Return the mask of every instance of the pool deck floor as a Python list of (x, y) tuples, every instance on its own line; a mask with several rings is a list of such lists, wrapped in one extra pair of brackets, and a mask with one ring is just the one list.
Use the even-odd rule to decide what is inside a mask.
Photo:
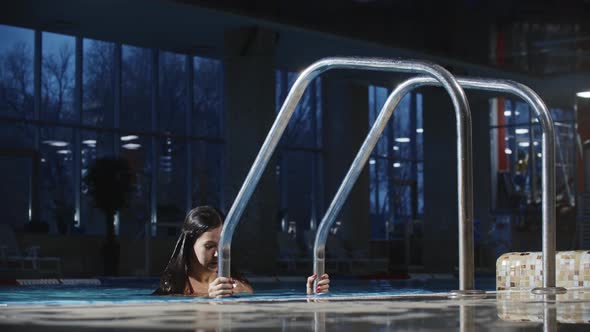
[(569, 290), (567, 294), (552, 296), (535, 295), (528, 291), (490, 292), (477, 298), (453, 299), (442, 293), (438, 294), (397, 296), (381, 296), (346, 298), (329, 298), (315, 297), (272, 301), (240, 300), (231, 302), (215, 300), (207, 302), (166, 302), (131, 304), (110, 304), (58, 306), (0, 306), (0, 331), (105, 331), (109, 330), (126, 331), (249, 331), (270, 330), (293, 331), (495, 331), (590, 331), (590, 289)]

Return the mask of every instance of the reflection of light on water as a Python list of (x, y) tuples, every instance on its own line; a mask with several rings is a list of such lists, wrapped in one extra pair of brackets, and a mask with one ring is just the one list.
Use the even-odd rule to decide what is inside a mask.
[(136, 150), (142, 147), (140, 146), (142, 145), (135, 143), (128, 143), (123, 145), (122, 146), (122, 147), (128, 150)]

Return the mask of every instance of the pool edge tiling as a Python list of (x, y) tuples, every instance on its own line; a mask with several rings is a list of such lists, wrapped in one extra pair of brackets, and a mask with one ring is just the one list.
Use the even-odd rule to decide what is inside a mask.
[[(531, 289), (535, 287), (542, 287), (543, 277), (542, 252), (512, 252), (501, 255), (496, 262), (496, 290), (523, 289)], [(577, 251), (562, 251), (556, 253), (556, 286), (569, 289), (578, 288), (590, 288), (590, 251), (586, 250), (579, 250)]]

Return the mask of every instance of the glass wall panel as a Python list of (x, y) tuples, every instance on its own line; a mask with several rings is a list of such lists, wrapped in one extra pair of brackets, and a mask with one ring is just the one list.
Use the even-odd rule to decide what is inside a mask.
[(34, 126), (21, 122), (13, 122), (7, 121), (5, 122), (0, 122), (0, 151), (4, 150), (25, 149), (33, 149), (34, 140), (36, 129)]
[[(0, 105), (0, 157), (5, 170), (1, 183), (2, 210), (6, 212), (4, 220), (17, 228), (29, 227), (28, 220), (41, 221), (53, 233), (78, 232), (102, 236), (106, 231), (103, 212), (96, 209), (83, 180), (92, 164), (100, 157), (120, 156), (128, 160), (134, 173), (134, 190), (128, 207), (121, 210), (118, 221), (120, 235), (138, 237), (154, 217), (161, 222), (182, 222), (185, 213), (189, 189), (195, 203), (223, 207), (223, 66), (220, 60), (194, 57), (193, 80), (187, 74), (186, 55), (124, 45), (119, 60), (115, 42), (82, 39), (82, 73), (76, 73), (75, 37), (41, 31), (41, 87), (35, 92), (34, 77), (35, 31), (0, 24)], [(82, 114), (76, 114), (74, 99), (76, 74), (82, 75)], [(34, 93), (41, 96), (40, 115), (43, 125), (23, 121), (34, 117)], [(115, 119), (115, 90), (121, 77), (121, 105), (119, 119)], [(74, 227), (75, 195), (77, 190), (81, 191), (79, 227)], [(189, 104), (193, 110), (191, 133), (187, 136), (186, 125)], [(188, 88), (193, 89), (194, 100), (188, 100)], [(190, 179), (187, 165), (195, 164)], [(82, 180), (79, 188), (75, 188), (78, 174)], [(121, 60), (121, 72), (116, 66)], [(73, 163), (79, 152), (80, 159)]]
[(122, 107), (120, 115), (120, 120), (121, 128), (130, 130), (147, 131), (151, 131), (152, 90), (152, 50), (125, 45), (122, 48)]
[(33, 97), (33, 67), (34, 45), (34, 31), (26, 29), (3, 25), (0, 25), (0, 68), (0, 115), (14, 117), (31, 118), (33, 115), (34, 104)]
[(222, 137), (223, 129), (223, 69), (222, 62), (219, 60), (200, 57), (195, 57), (193, 61), (194, 71), (194, 100), (192, 120), (194, 124), (192, 136)]
[(83, 90), (82, 119), (84, 124), (102, 127), (113, 127), (115, 123), (113, 122), (115, 74), (114, 75), (115, 45), (112, 43), (89, 39), (83, 39)]
[[(285, 146), (296, 147), (318, 148), (321, 143), (321, 137), (319, 134), (321, 127), (321, 103), (318, 102), (318, 98), (321, 97), (321, 80), (318, 78), (309, 84), (294, 111), (283, 136), (280, 144)], [(297, 74), (291, 72), (277, 71), (276, 78), (277, 78), (276, 97), (276, 111), (279, 112), (284, 100), (291, 88), (297, 78)]]
[(154, 171), (154, 166), (151, 161), (151, 137), (147, 136), (125, 135), (119, 137), (120, 152), (121, 157), (125, 158), (129, 163), (134, 174), (134, 189), (133, 194), (129, 202), (129, 206), (121, 211), (119, 225), (120, 235), (125, 236), (136, 236), (145, 229), (145, 223), (150, 222), (151, 218), (150, 198), (151, 192), (151, 176), (158, 176)]
[(158, 119), (158, 129), (165, 132), (177, 134), (181, 134), (185, 132), (185, 124), (187, 108), (187, 81), (185, 56), (183, 55), (166, 52), (161, 52), (159, 58), (159, 96)]
[(61, 232), (65, 232), (73, 225), (74, 219), (74, 191), (73, 136), (73, 129), (62, 127), (41, 127), (40, 162), (40, 175), (39, 179), (40, 197), (40, 211), (39, 215), (42, 222), (48, 223), (52, 233)]
[(158, 168), (158, 197), (157, 216), (158, 223), (172, 223), (181, 225), (186, 213), (186, 145), (185, 141), (169, 137), (158, 139), (158, 157), (159, 161)]
[[(319, 153), (305, 151), (283, 150), (282, 157), (284, 162), (281, 171), (283, 189), (284, 197), (286, 203), (284, 211), (291, 226), (291, 231), (295, 233), (297, 239), (300, 243), (301, 248), (305, 248), (308, 254), (311, 254), (315, 234), (314, 231), (319, 223), (322, 216), (318, 210), (318, 192), (317, 191), (318, 183), (313, 181), (317, 179), (316, 171), (316, 165), (318, 161)], [(302, 181), (302, 179), (307, 179), (307, 181)]]
[(9, 224), (18, 229), (23, 227), (30, 219), (32, 198), (33, 193), (34, 170), (38, 170), (40, 160), (39, 155), (33, 147), (33, 133), (35, 128), (20, 122), (14, 123), (8, 123), (0, 122), (0, 198), (0, 209), (3, 213), (3, 217), (0, 223)]
[(388, 238), (388, 234), (394, 221), (391, 214), (391, 208), (392, 188), (390, 178), (390, 170), (391, 166), (388, 160), (383, 158), (371, 158), (369, 161), (370, 183), (369, 188), (370, 201), (371, 233), (371, 239), (381, 239)]
[(423, 98), (422, 94), (418, 93), (415, 95), (416, 101), (416, 110), (415, 114), (416, 124), (416, 143), (415, 147), (416, 151), (416, 158), (421, 161), (423, 160), (423, 131), (424, 133), (423, 124), (423, 119), (422, 115), (423, 111)]
[(45, 120), (54, 121), (73, 122), (77, 119), (74, 107), (75, 61), (75, 37), (51, 33), (43, 32), (43, 36), (41, 91), (42, 104), (41, 111), (41, 118)]
[[(539, 208), (542, 194), (542, 130), (536, 115), (529, 111), (529, 107), (526, 103), (499, 98), (492, 102), (490, 114), (491, 118), (492, 166), (492, 190), (496, 193), (493, 201), (497, 210), (509, 209), (522, 214), (530, 208)], [(564, 109), (551, 109), (551, 115), (554, 122), (556, 137), (556, 192), (558, 201), (572, 206), (575, 200), (574, 171), (575, 167), (574, 148), (575, 144), (573, 111)]]
[(414, 149), (416, 143), (415, 138), (416, 127), (413, 118), (415, 115), (415, 109), (410, 107), (411, 95), (407, 94), (400, 102), (394, 112), (392, 117), (393, 127), (393, 143), (394, 141), (393, 155), (396, 160), (414, 160), (416, 157)]
[(219, 143), (211, 143), (203, 141), (192, 141), (191, 145), (192, 153), (193, 176), (192, 183), (192, 194), (193, 206), (204, 205), (210, 205), (222, 208), (225, 206), (222, 187), (223, 179), (223, 144)]
[[(373, 239), (387, 239), (393, 236), (402, 236), (405, 225), (413, 219), (418, 218), (423, 212), (423, 188), (422, 159), (422, 96), (418, 94), (408, 94), (400, 102), (396, 108), (375, 149), (372, 153), (369, 164), (371, 215), (371, 235)], [(369, 86), (368, 92), (369, 100), (369, 125), (373, 125), (390, 93), (386, 88), (375, 86)]]
[[(386, 88), (374, 86), (369, 86), (369, 122), (371, 127), (377, 118), (388, 96), (388, 91)], [(372, 153), (381, 156), (386, 157), (390, 154), (389, 152), (390, 146), (391, 136), (393, 132), (393, 128), (390, 120), (387, 125), (379, 139), (376, 146)]]
[(87, 174), (89, 169), (97, 158), (113, 156), (114, 146), (114, 134), (110, 132), (103, 132), (84, 130), (81, 133), (80, 155), (81, 175), (81, 215), (80, 232), (88, 234), (98, 234), (103, 235), (106, 231), (104, 213), (100, 210), (96, 209), (92, 197), (89, 196), (88, 189), (83, 180)]
[[(281, 218), (285, 221), (284, 225), (278, 222), (277, 228), (289, 233), (296, 239), (300, 252), (294, 254), (307, 257), (313, 245), (315, 227), (319, 224), (324, 211), (322, 197), (323, 190), (321, 169), (322, 141), (321, 131), (322, 127), (322, 95), (320, 78), (316, 78), (308, 86), (292, 116), (277, 149), (277, 157), (276, 174), (278, 178), (281, 210)], [(276, 113), (280, 111), (284, 101), (297, 77), (296, 73), (279, 70), (276, 73)]]

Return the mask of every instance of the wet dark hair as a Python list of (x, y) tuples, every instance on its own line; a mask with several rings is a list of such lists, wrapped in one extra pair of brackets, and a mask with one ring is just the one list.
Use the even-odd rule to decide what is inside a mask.
[(219, 209), (209, 206), (201, 206), (191, 210), (187, 215), (182, 226), (181, 231), (169, 261), (161, 276), (159, 288), (153, 293), (157, 295), (183, 294), (185, 290), (190, 261), (194, 254), (193, 249), (195, 242), (203, 233), (221, 226), (224, 220), (224, 216)]

